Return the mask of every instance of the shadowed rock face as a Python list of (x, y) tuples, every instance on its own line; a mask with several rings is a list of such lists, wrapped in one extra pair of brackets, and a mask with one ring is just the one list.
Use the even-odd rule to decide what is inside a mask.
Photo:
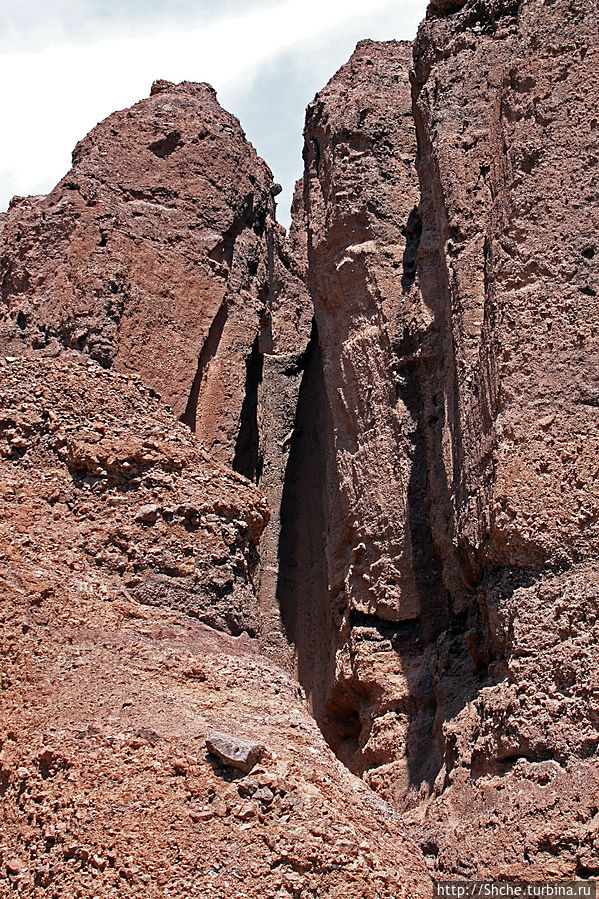
[[(526, 879), (589, 877), (599, 874), (599, 670), (598, 305), (599, 14), (591, 0), (433, 0), (414, 44), (364, 42), (307, 109), (303, 179), (297, 187), (289, 236), (275, 224), (271, 174), (207, 85), (156, 83), (150, 98), (102, 122), (75, 150), (73, 169), (48, 197), (15, 201), (0, 221), (0, 474), (0, 550), (6, 563), (2, 679), (18, 729), (0, 717), (0, 793), (6, 798), (0, 850), (7, 878), (31, 895), (57, 878), (86, 897), (119, 879), (134, 885), (148, 858), (169, 861), (161, 882), (176, 895), (203, 895), (214, 881), (224, 895), (395, 896), (403, 877), (413, 891), (431, 889), (422, 860), (386, 799), (401, 812), (435, 874)], [(196, 753), (213, 732), (265, 749), (255, 769), (230, 789), (221, 783), (227, 772)], [(359, 782), (328, 753), (287, 673), (295, 671), (325, 738)], [(199, 822), (219, 864), (194, 877)], [(146, 831), (126, 813), (142, 796), (156, 827)], [(94, 797), (95, 831), (76, 825), (78, 806)], [(178, 869), (166, 834), (177, 829)], [(123, 775), (141, 749), (134, 780)], [(74, 813), (56, 814), (59, 794)]]
[(322, 366), (323, 391), (330, 421), (330, 434), (320, 433), (324, 445), (328, 440), (325, 539), (327, 581), (317, 600), (330, 611), (329, 640), (334, 661), (328, 667), (329, 682), (312, 694), (315, 712), (333, 746), (354, 770), (386, 768), (385, 782), (394, 784), (395, 798), (402, 802), (415, 782), (433, 779), (439, 764), (433, 736), (434, 708), (432, 680), (435, 658), (428, 646), (447, 623), (440, 567), (431, 538), (426, 489), (426, 473), (420, 388), (414, 374), (423, 352), (418, 340), (431, 318), (418, 293), (412, 290), (420, 234), (419, 193), (415, 162), (416, 142), (408, 75), (412, 45), (405, 43), (377, 44), (365, 41), (308, 108), (305, 136), (304, 214), (307, 225), (308, 283), (314, 303)]

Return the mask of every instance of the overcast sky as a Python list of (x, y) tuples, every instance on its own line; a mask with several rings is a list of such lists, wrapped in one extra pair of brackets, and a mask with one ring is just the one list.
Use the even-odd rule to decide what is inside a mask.
[(13, 194), (47, 193), (69, 168), (71, 149), (98, 121), (148, 95), (154, 79), (208, 81), (216, 88), (220, 103), (239, 118), (248, 136), (285, 190), (278, 198), (280, 220), (287, 226), (293, 183), (302, 173), (302, 132), (305, 106), (351, 54), (358, 39), (412, 39), (425, 11), (427, 0), (24, 0), (0, 0), (0, 107), (2, 134), (0, 145), (0, 210), (4, 210)]

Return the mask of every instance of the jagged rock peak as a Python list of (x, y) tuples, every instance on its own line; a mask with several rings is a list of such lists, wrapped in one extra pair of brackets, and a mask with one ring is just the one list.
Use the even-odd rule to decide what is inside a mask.
[[(17, 201), (6, 215), (0, 239), (1, 277), (0, 349), (13, 353), (24, 349), (53, 353), (66, 346), (88, 354), (105, 367), (137, 372), (203, 439), (221, 460), (233, 464), (239, 440), (248, 360), (259, 337), (270, 333), (270, 273), (282, 236), (275, 219), (272, 173), (246, 139), (238, 120), (219, 105), (214, 90), (207, 84), (157, 82), (150, 97), (112, 115), (95, 127), (74, 149), (72, 169), (48, 196)], [(249, 469), (241, 460), (239, 471)]]
[(215, 97), (217, 96), (216, 91), (210, 83), (206, 82), (191, 82), (187, 81), (176, 83), (163, 79), (158, 79), (153, 82), (151, 87), (150, 96), (165, 92), (191, 91), (190, 92), (206, 91), (210, 93)]

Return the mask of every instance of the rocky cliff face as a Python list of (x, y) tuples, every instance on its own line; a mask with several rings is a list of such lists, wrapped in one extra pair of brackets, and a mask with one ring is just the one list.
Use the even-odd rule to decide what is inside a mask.
[(0, 241), (0, 276), (3, 316), (0, 338), (7, 353), (15, 353), (24, 345), (54, 353), (62, 345), (84, 352), (104, 366), (136, 373), (209, 445), (214, 456), (251, 476), (256, 466), (251, 414), (252, 350), (270, 329), (268, 259), (281, 231), (274, 221), (273, 181), (270, 171), (246, 140), (238, 121), (220, 107), (210, 85), (154, 83), (151, 97), (104, 120), (73, 151), (73, 168), (48, 197), (13, 201)]
[(422, 349), (407, 330), (425, 329), (429, 319), (418, 294), (412, 295), (420, 225), (415, 133), (408, 76), (411, 59), (411, 45), (362, 42), (348, 64), (342, 68), (307, 110), (303, 199), (307, 226), (308, 282), (314, 304), (319, 350), (322, 360), (321, 401), (328, 411), (328, 431), (320, 434), (327, 465), (323, 492), (326, 511), (320, 536), (327, 565), (321, 591), (311, 599), (332, 610), (329, 626), (329, 672), (313, 694), (315, 712), (333, 746), (355, 771), (385, 766), (387, 780), (397, 785), (397, 797), (410, 793), (412, 777), (421, 783), (434, 760), (432, 675), (435, 661), (426, 647), (447, 624), (438, 562), (430, 536), (419, 388), (413, 376)]
[[(297, 184), (290, 235), (275, 224), (272, 175), (207, 85), (155, 83), (151, 97), (101, 123), (74, 151), (73, 169), (47, 198), (17, 199), (0, 219), (1, 478), (0, 547), (5, 561), (2, 675), (9, 711), (0, 722), (0, 791), (5, 797), (1, 851), (6, 881), (31, 896), (55, 884), (87, 895), (169, 888), (173, 895), (396, 895), (403, 878), (414, 892), (431, 888), (415, 839), (435, 874), (535, 879), (598, 874), (599, 747), (597, 406), (598, 59), (599, 19), (592, 0), (433, 0), (414, 44), (364, 42), (307, 109), (303, 180)], [(209, 730), (227, 728), (267, 746), (260, 768), (240, 779), (201, 750)], [(337, 762), (322, 741), (290, 674), (294, 672)], [(197, 842), (217, 849), (214, 863), (197, 862)]]
[[(275, 186), (271, 172), (246, 140), (238, 120), (221, 108), (210, 85), (156, 81), (149, 98), (104, 120), (73, 150), (73, 168), (48, 197), (14, 198), (0, 233), (0, 346), (5, 354), (53, 357), (66, 347), (88, 356), (105, 368), (138, 375), (204, 443), (213, 457), (258, 482), (268, 455), (268, 476), (263, 486), (274, 514), (264, 534), (256, 578), (263, 582), (261, 609), (253, 609), (251, 631), (256, 632), (256, 614), (261, 615), (264, 640), (289, 667), (291, 655), (282, 634), (275, 596), (278, 541), (278, 508), (286, 456), (284, 437), (292, 429), (299, 380), (287, 406), (276, 398), (289, 387), (286, 372), (307, 344), (312, 313), (301, 273), (281, 227), (275, 222)], [(268, 434), (260, 440), (258, 392), (268, 398)], [(289, 364), (276, 360), (290, 354)]]
[[(395, 897), (406, 877), (422, 897), (431, 889), (425, 863), (396, 812), (348, 772), (326, 747), (296, 681), (258, 651), (260, 645), (289, 668), (292, 654), (276, 604), (282, 492), (312, 316), (301, 265), (274, 219), (272, 176), (207, 86), (156, 84), (151, 98), (101, 124), (75, 149), (73, 170), (49, 197), (14, 201), (2, 224), (2, 343), (0, 403), (0, 550), (2, 554), (0, 766), (0, 889), (25, 895), (111, 896), (115, 890), (133, 895), (214, 896), (286, 896), (325, 891), (330, 896)], [(206, 751), (206, 738), (219, 729), (263, 747), (251, 772), (237, 772)], [(262, 493), (241, 474), (263, 483)]]
[(303, 191), (310, 291), (313, 298), (322, 363), (322, 395), (331, 430), (322, 436), (327, 461), (322, 538), (327, 568), (313, 591), (330, 614), (328, 667), (313, 692), (315, 712), (330, 743), (349, 766), (410, 814), (433, 866), (444, 872), (490, 876), (567, 876), (595, 873), (594, 806), (598, 781), (595, 644), (597, 609), (596, 433), (593, 398), (596, 385), (596, 170), (597, 14), (594, 5), (559, 6), (525, 3), (432, 4), (411, 53), (407, 45), (363, 43), (307, 110)]
[[(599, 673), (591, 647), (596, 643), (598, 494), (594, 470), (597, 433), (594, 402), (598, 347), (596, 337), (597, 130), (595, 118), (599, 21), (594, 3), (521, 3), (468, 4), (449, 16), (433, 7), (414, 44), (414, 109), (419, 141), (419, 174), (423, 200), (423, 233), (432, 252), (428, 265), (435, 289), (422, 288), (433, 306), (444, 351), (437, 358), (435, 379), (445, 410), (438, 427), (448, 498), (447, 524), (438, 518), (433, 529), (443, 557), (451, 546), (466, 591), (458, 591), (446, 565), (445, 582), (452, 596), (454, 614), (463, 616), (462, 637), (481, 680), (469, 703), (444, 715), (445, 756), (433, 807), (449, 836), (437, 840), (440, 867), (456, 868), (455, 837), (459, 832), (467, 845), (457, 869), (568, 876), (595, 873), (598, 864), (592, 819), (596, 811), (598, 724), (595, 697)], [(460, 831), (446, 824), (466, 809), (476, 808)]]

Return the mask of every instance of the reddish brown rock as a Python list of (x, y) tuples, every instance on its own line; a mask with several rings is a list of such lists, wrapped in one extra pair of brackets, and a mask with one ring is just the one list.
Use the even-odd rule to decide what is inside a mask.
[[(185, 895), (397, 895), (401, 881), (417, 892), (428, 884), (423, 865), (392, 809), (343, 769), (325, 748), (292, 681), (271, 659), (297, 672), (322, 731), (340, 759), (401, 812), (436, 875), (536, 880), (598, 874), (599, 508), (597, 469), (598, 345), (598, 13), (591, 0), (433, 0), (414, 45), (365, 41), (307, 109), (304, 178), (296, 194), (291, 235), (274, 225), (271, 175), (206, 85), (156, 83), (151, 98), (103, 122), (75, 151), (73, 170), (48, 198), (16, 199), (0, 221), (2, 385), (0, 547), (4, 564), (1, 671), (8, 712), (0, 721), (1, 872), (10, 885), (33, 897), (54, 884), (88, 897), (121, 887)], [(236, 783), (201, 753), (213, 731), (266, 748), (259, 764)], [(258, 483), (263, 493), (207, 456), (176, 417), (182, 417), (225, 462)]]
[(245, 470), (242, 411), (248, 367), (258, 337), (269, 321), (269, 256), (277, 239), (271, 173), (246, 140), (238, 121), (219, 106), (214, 90), (207, 84), (156, 82), (151, 97), (104, 120), (73, 151), (73, 168), (48, 197), (17, 199), (9, 210), (0, 239), (0, 277), (2, 300), (0, 346), (14, 354), (23, 344), (54, 353), (58, 343), (85, 352), (104, 366), (135, 373), (202, 437), (219, 459)]
[[(254, 641), (217, 632), (185, 613), (205, 602), (188, 569), (199, 571), (205, 585), (230, 567), (226, 611), (247, 606), (247, 573), (264, 518), (264, 500), (253, 486), (208, 458), (192, 435), (138, 383), (71, 352), (57, 359), (3, 360), (1, 388), (2, 444), (0, 459), (0, 679), (0, 894), (106, 897), (111, 896), (274, 897), (304, 894), (393, 899), (407, 882), (411, 893), (424, 899), (432, 888), (423, 860), (394, 810), (346, 771), (326, 746), (294, 680), (260, 654)], [(207, 736), (224, 729), (242, 740), (266, 747), (258, 763), (247, 777), (216, 764), (204, 749)], [(188, 607), (165, 594), (148, 598), (142, 583), (159, 575), (167, 582), (187, 584)]]
[(320, 529), (292, 561), (324, 549), (327, 569), (311, 575), (305, 610), (318, 605), (329, 624), (325, 634), (298, 629), (300, 666), (314, 644), (323, 646), (319, 677), (306, 666), (303, 677), (324, 732), (341, 757), (410, 815), (433, 867), (446, 874), (540, 878), (595, 874), (597, 862), (593, 825), (599, 778), (596, 645), (599, 496), (596, 489), (597, 249), (597, 11), (592, 3), (542, 5), (532, 2), (432, 3), (415, 45), (411, 101), (408, 95), (409, 48), (364, 42), (307, 111), (304, 198), (310, 290), (314, 301), (322, 366), (319, 391), (326, 431), (318, 436), (327, 473), (320, 480), (320, 504), (299, 498), (299, 513), (311, 502)]
[(322, 643), (319, 669), (305, 663), (300, 674), (312, 696), (315, 712), (332, 744), (354, 771), (385, 767), (377, 785), (393, 784), (392, 796), (401, 804), (414, 787), (435, 776), (436, 749), (432, 734), (434, 711), (432, 684), (435, 656), (426, 646), (446, 624), (446, 609), (438, 602), (440, 571), (432, 544), (428, 517), (419, 389), (413, 374), (425, 354), (414, 335), (425, 332), (431, 318), (413, 287), (420, 224), (418, 182), (415, 165), (416, 143), (408, 75), (411, 58), (411, 44), (364, 42), (308, 108), (305, 135), (304, 213), (307, 228), (308, 280), (315, 308), (319, 357), (323, 358), (318, 386), (324, 426), (314, 440), (322, 445), (323, 471), (311, 475), (320, 486), (320, 532), (312, 537), (323, 549), (326, 568), (312, 583), (296, 585), (296, 601), (310, 622), (319, 619), (309, 608), (320, 604), (320, 628), (297, 622), (299, 653), (310, 653), (313, 641)]
[[(544, 5), (528, 1), (470, 4), (449, 17), (427, 17), (415, 44), (414, 112), (419, 137), (424, 246), (418, 284), (435, 317), (439, 351), (427, 380), (442, 399), (444, 414), (427, 440), (432, 484), (445, 480), (447, 501), (433, 523), (455, 616), (464, 616), (461, 636), (456, 628), (437, 682), (438, 727), (445, 744), (444, 764), (427, 817), (438, 820), (430, 846), (440, 869), (496, 876), (588, 876), (597, 872), (596, 846), (588, 823), (597, 796), (599, 728), (595, 698), (599, 672), (593, 648), (597, 638), (599, 496), (594, 468), (597, 454), (596, 392), (598, 359), (596, 238), (599, 221), (596, 162), (599, 145), (596, 117), (599, 20), (594, 3)], [(471, 689), (456, 674), (470, 656)], [(459, 832), (446, 822), (457, 813), (462, 819)]]
[(54, 358), (0, 360), (2, 379), (0, 391), (0, 454), (4, 462), (2, 484), (8, 501), (18, 505), (30, 491), (41, 491), (39, 498), (48, 520), (54, 522), (49, 537), (55, 545), (56, 561), (70, 566), (75, 550), (84, 555), (89, 565), (99, 571), (119, 573), (125, 595), (141, 602), (181, 610), (221, 630), (258, 633), (257, 606), (252, 582), (258, 541), (269, 515), (263, 496), (237, 474), (213, 461), (189, 432), (140, 383), (139, 378), (117, 374), (71, 351)]
[[(313, 306), (305, 284), (306, 272), (305, 230), (297, 219), (301, 208), (301, 182), (297, 183), (293, 206), (294, 219), (289, 236), (279, 239), (278, 250), (270, 259), (272, 305), (270, 339), (261, 343), (264, 349), (256, 398), (257, 406), (258, 470), (256, 480), (267, 499), (271, 516), (262, 536), (259, 549), (260, 561), (258, 588), (262, 646), (268, 654), (290, 670), (294, 669), (294, 646), (296, 635), (290, 620), (284, 579), (286, 575), (283, 559), (288, 536), (285, 527), (289, 520), (289, 495), (294, 474), (295, 455), (292, 451), (297, 435), (304, 427), (298, 407), (303, 376), (310, 359), (310, 339), (312, 326)], [(300, 489), (308, 492), (311, 488), (310, 479), (302, 478)]]
[(274, 218), (272, 174), (247, 141), (238, 121), (221, 108), (210, 85), (159, 83), (154, 84), (151, 97), (101, 122), (75, 149), (73, 169), (48, 197), (15, 198), (0, 237), (0, 277), (3, 302), (0, 306), (0, 344), (10, 355), (28, 347), (33, 353), (54, 355), (65, 345), (92, 357), (105, 367), (136, 373), (195, 431), (213, 455), (255, 482), (265, 473), (263, 488), (274, 514), (260, 545), (260, 614), (265, 647), (289, 665), (290, 651), (282, 630), (276, 596), (279, 511), (288, 447), (284, 438), (293, 429), (303, 352), (309, 339), (312, 309), (293, 247)]

